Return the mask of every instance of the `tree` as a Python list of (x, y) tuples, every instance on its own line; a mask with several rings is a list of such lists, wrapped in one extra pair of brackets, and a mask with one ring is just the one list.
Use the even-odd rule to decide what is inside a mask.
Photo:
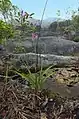
[(18, 9), (18, 7), (12, 4), (10, 0), (0, 0), (0, 12), (2, 17), (5, 22), (9, 21), (7, 20), (12, 20), (14, 16), (15, 14), (16, 16), (16, 12)]
[(5, 22), (8, 17), (8, 12), (11, 10), (12, 4), (10, 0), (0, 0), (0, 11), (2, 15), (2, 17), (3, 15)]

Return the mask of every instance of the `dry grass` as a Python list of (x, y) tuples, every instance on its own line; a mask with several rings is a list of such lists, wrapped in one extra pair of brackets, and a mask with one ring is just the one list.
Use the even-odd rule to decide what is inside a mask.
[[(53, 95), (52, 100), (49, 100), (49, 97), (48, 100), (47, 105), (44, 105), (45, 101), (46, 101), (45, 96), (47, 99), (46, 94), (47, 96), (46, 92), (42, 93), (40, 93), (36, 96), (33, 91), (27, 90), (26, 92), (22, 92), (24, 91), (18, 86), (14, 86), (14, 85), (9, 83), (7, 84), (6, 84), (2, 82), (0, 82), (0, 117), (3, 119), (7, 119), (5, 118), (12, 119), (75, 119), (75, 115), (77, 114), (75, 110), (75, 106), (77, 110), (78, 109), (76, 105), (79, 103), (79, 99), (64, 99), (58, 95)], [(37, 99), (37, 101), (34, 100)]]

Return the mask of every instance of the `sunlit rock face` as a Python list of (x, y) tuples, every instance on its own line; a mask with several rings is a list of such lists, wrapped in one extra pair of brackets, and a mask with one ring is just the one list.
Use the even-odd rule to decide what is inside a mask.
[[(75, 65), (76, 63), (77, 61), (78, 63), (79, 58), (77, 57), (66, 56), (62, 56), (47, 54), (40, 54), (42, 55), (38, 54), (38, 66), (43, 65), (41, 66), (46, 67), (50, 65), (57, 66), (57, 65), (62, 66), (67, 66), (65, 65), (69, 66), (67, 65), (71, 66), (69, 65)], [(28, 53), (24, 54), (14, 54), (15, 65), (20, 68), (24, 68), (25, 67), (25, 63), (30, 66), (33, 67), (35, 67), (37, 54), (33, 53)]]

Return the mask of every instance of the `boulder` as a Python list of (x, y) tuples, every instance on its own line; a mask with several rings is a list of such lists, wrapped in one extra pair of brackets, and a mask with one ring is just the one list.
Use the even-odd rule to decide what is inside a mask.
[[(64, 56), (69, 55), (73, 55), (74, 53), (76, 54), (78, 53), (79, 55), (79, 43), (77, 43), (73, 41), (71, 41), (59, 36), (48, 36), (46, 37), (40, 37), (40, 39), (38, 41), (38, 52), (42, 54), (46, 54), (61, 55), (66, 55)], [(31, 37), (27, 37), (23, 39), (22, 39), (20, 43), (18, 40), (9, 40), (7, 46), (8, 50), (11, 52), (13, 52), (16, 46), (24, 47), (26, 52), (28, 53), (30, 52), (35, 53), (35, 50), (36, 40), (33, 40), (33, 42)]]
[(14, 57), (13, 61), (15, 62), (16, 66), (20, 68), (24, 67), (25, 63), (30, 66), (33, 67), (35, 67), (36, 62), (36, 58), (38, 58), (38, 66), (42, 65), (42, 67), (46, 67), (50, 65), (57, 66), (57, 65), (62, 66), (66, 65), (64, 66), (72, 65), (76, 64), (76, 63), (79, 59), (79, 57), (64, 56), (53, 55), (49, 54), (39, 54), (31, 53), (27, 53), (25, 54), (14, 54), (13, 53)]

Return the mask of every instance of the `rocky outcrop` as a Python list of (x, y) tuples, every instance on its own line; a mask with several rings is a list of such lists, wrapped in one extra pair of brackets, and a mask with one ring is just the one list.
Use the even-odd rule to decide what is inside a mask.
[[(75, 43), (77, 42), (67, 40), (59, 36), (50, 36), (46, 37), (40, 37), (40, 39), (38, 41), (38, 52), (42, 54), (47, 54), (62, 55), (73, 55), (74, 53), (76, 53), (74, 54), (79, 53), (79, 43)], [(18, 40), (14, 41), (16, 40), (12, 40), (8, 41), (7, 47), (10, 52), (14, 52), (13, 51), (16, 46), (20, 46), (24, 47), (26, 52), (28, 53), (29, 52), (35, 53), (35, 47), (36, 43), (35, 39), (33, 42), (32, 39), (33, 38), (30, 37), (22, 39), (20, 43), (19, 42)]]
[(30, 66), (33, 67), (31, 66), (35, 67), (36, 59), (38, 55), (38, 67), (39, 65), (40, 67), (40, 62), (43, 67), (46, 67), (50, 65), (54, 65), (52, 66), (59, 65), (63, 65), (61, 66), (68, 65), (66, 66), (71, 65), (77, 64), (76, 63), (77, 61), (78, 63), (79, 57), (64, 56), (53, 55), (49, 54), (43, 54), (39, 55), (41, 54), (36, 55), (38, 54), (32, 53), (29, 53), (25, 54), (14, 54), (14, 60), (16, 64), (16, 66), (20, 67), (25, 66), (22, 64), (26, 64), (25, 63)]

